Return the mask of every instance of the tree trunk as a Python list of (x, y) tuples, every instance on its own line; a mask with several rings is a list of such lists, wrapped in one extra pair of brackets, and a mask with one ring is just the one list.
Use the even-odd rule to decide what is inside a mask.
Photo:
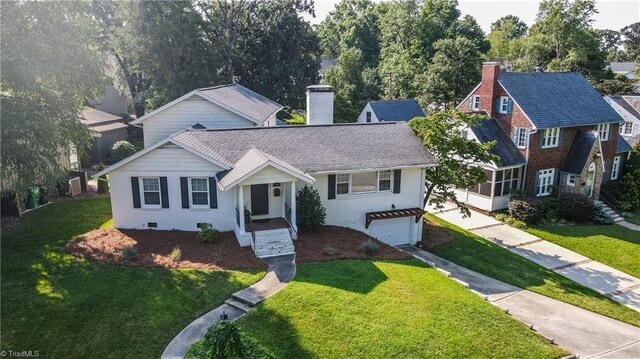
[(431, 184), (431, 185), (426, 186), (427, 190), (427, 192), (424, 199), (423, 205), (423, 209), (427, 206), (429, 199), (432, 193), (434, 188), (435, 188), (435, 184)]
[(135, 113), (137, 118), (142, 117), (145, 113), (145, 105), (142, 103), (136, 102), (136, 98), (142, 86), (143, 78), (138, 74), (137, 76), (131, 73), (127, 65), (114, 49), (112, 49), (112, 53), (113, 53), (120, 67), (124, 74), (126, 82), (130, 92)]

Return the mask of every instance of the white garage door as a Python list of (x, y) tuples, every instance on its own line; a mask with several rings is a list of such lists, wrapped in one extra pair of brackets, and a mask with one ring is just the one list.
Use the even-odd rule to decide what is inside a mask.
[(410, 244), (411, 240), (411, 230), (413, 217), (406, 217), (404, 218), (378, 220), (372, 221), (369, 227), (369, 235), (376, 238), (382, 242), (391, 245), (395, 245)]

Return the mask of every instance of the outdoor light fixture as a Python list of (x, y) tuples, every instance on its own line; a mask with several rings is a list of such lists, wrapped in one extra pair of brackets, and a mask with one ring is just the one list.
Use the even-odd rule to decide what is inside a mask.
[(220, 318), (219, 316), (220, 321), (226, 321), (228, 320), (228, 316), (223, 310), (223, 312), (220, 316)]
[(391, 204), (393, 205), (391, 206), (394, 211), (396, 208), (395, 204)]

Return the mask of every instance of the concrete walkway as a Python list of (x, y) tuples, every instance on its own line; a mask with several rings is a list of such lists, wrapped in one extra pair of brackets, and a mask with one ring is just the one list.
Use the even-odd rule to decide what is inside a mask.
[(640, 358), (640, 328), (534, 293), (499, 281), (465, 268), (413, 246), (401, 246), (400, 248), (432, 266), (458, 281), (474, 292), (482, 296), (489, 302), (505, 310), (509, 314), (524, 323), (543, 336), (553, 340), (557, 344), (582, 358)]
[(640, 225), (639, 225), (622, 220), (624, 221), (622, 221), (615, 223), (629, 229), (636, 231), (640, 231)]
[(268, 263), (268, 269), (264, 278), (251, 286), (237, 292), (233, 294), (231, 298), (222, 305), (209, 312), (192, 322), (177, 335), (169, 344), (165, 349), (161, 357), (163, 359), (182, 359), (191, 345), (205, 336), (208, 328), (221, 318), (223, 314), (227, 315), (229, 320), (234, 321), (244, 315), (253, 307), (268, 297), (276, 293), (285, 287), (295, 276), (296, 271), (295, 258), (295, 254), (267, 258), (263, 259)]
[(475, 211), (471, 211), (471, 217), (463, 218), (459, 211), (452, 205), (448, 204), (443, 210), (436, 210), (427, 206), (427, 211), (432, 213), (438, 217), (503, 247), (557, 273), (573, 280), (635, 310), (640, 311), (640, 279), (639, 279), (570, 250), (547, 241), (523, 231), (509, 226), (488, 216)]

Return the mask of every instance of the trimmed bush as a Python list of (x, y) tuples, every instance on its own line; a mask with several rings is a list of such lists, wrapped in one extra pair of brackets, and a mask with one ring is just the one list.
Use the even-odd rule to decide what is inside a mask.
[(338, 252), (336, 248), (331, 246), (326, 246), (325, 248), (324, 246), (323, 252), (325, 255), (332, 256), (334, 255)]
[(594, 212), (594, 204), (592, 199), (585, 195), (577, 193), (563, 193), (559, 199), (559, 210), (561, 214), (565, 219), (581, 223), (589, 221), (592, 219)]
[(513, 227), (522, 229), (527, 227), (525, 222), (522, 221), (509, 216), (507, 214), (503, 213), (499, 213), (495, 215), (495, 219)]
[(177, 262), (180, 261), (182, 253), (180, 248), (178, 247), (180, 246), (176, 246), (169, 255), (169, 257), (173, 262)]
[(220, 321), (211, 326), (208, 330), (203, 340), (194, 343), (185, 355), (185, 359), (270, 359), (275, 357), (262, 346), (254, 339), (241, 332), (234, 323), (227, 321)]
[(371, 256), (377, 253), (379, 248), (377, 244), (372, 240), (370, 239), (366, 239), (368, 240), (363, 241), (359, 247), (359, 249), (363, 251), (366, 255)]
[(136, 153), (136, 149), (135, 149), (134, 145), (127, 141), (118, 141), (113, 144), (110, 150), (110, 157), (112, 162), (115, 163), (120, 161)]
[(319, 192), (311, 187), (306, 185), (298, 191), (296, 195), (297, 213), (297, 225), (302, 228), (317, 230), (325, 224), (326, 215), (326, 211), (320, 199)]
[(137, 249), (134, 245), (130, 245), (123, 248), (121, 252), (121, 255), (124, 260), (132, 260), (136, 258), (137, 256)]
[(544, 213), (544, 207), (543, 202), (539, 199), (512, 199), (508, 206), (508, 210), (509, 216), (515, 219), (528, 223), (535, 223), (539, 221), (542, 217)]
[(607, 208), (604, 204), (600, 203), (599, 203), (595, 205), (594, 209), (594, 213), (592, 218), (592, 222), (596, 224), (605, 224), (607, 225), (614, 224), (614, 218), (610, 215), (607, 212)]
[(203, 242), (208, 243), (212, 242), (216, 240), (218, 236), (218, 232), (217, 229), (215, 229), (211, 223), (203, 223), (199, 225), (200, 231), (197, 235), (199, 239)]
[[(109, 184), (107, 179), (107, 175), (106, 174), (104, 175), (99, 177), (98, 181), (97, 182), (97, 192), (100, 193), (105, 193), (109, 192)], [(105, 167), (101, 162), (98, 168), (100, 172), (101, 171), (104, 170)]]
[(640, 169), (638, 169), (633, 172), (627, 173), (623, 176), (620, 182), (619, 197), (618, 198), (625, 208), (625, 210), (634, 211), (640, 208)]

